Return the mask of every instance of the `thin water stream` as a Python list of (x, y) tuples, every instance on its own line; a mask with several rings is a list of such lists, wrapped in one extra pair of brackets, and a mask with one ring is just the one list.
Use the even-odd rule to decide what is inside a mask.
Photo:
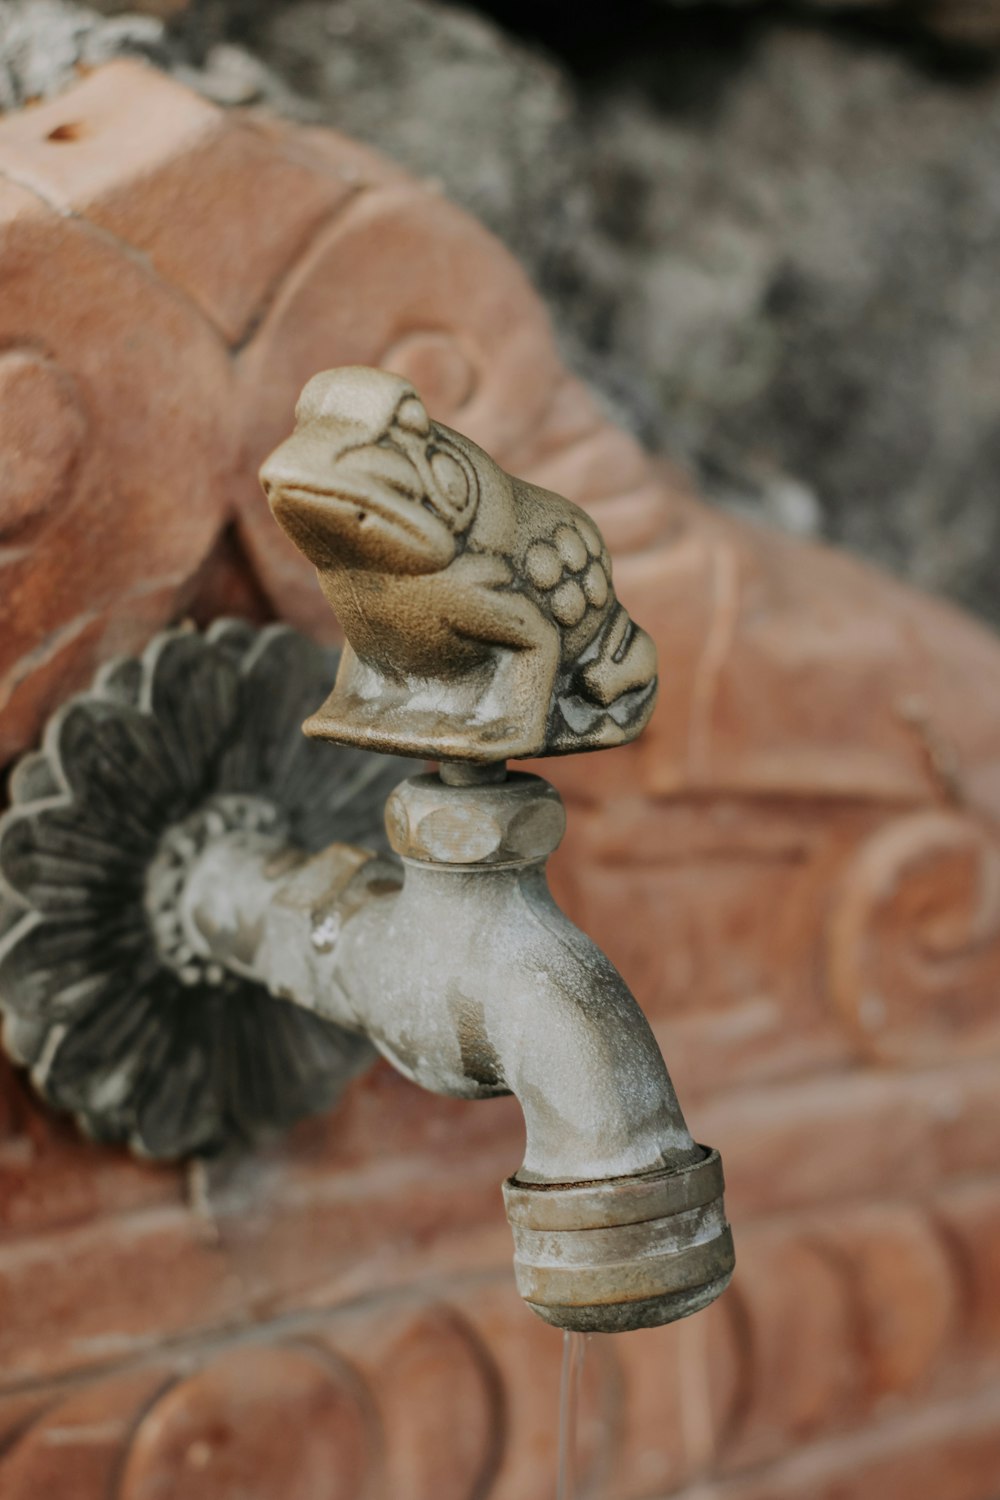
[(589, 1335), (572, 1332), (564, 1332), (559, 1411), (558, 1465), (556, 1500), (573, 1500), (576, 1495), (576, 1457), (580, 1388)]

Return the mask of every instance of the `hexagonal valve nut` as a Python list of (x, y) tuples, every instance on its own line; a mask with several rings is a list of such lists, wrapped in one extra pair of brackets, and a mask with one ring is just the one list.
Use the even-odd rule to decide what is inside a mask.
[(508, 867), (541, 862), (558, 847), (565, 829), (565, 811), (557, 790), (543, 779), (526, 773), (512, 773), (502, 782), (471, 787), (449, 785), (431, 773), (408, 778), (395, 789), (386, 806), (386, 827), (392, 848), (405, 860), (426, 864), (466, 867)]

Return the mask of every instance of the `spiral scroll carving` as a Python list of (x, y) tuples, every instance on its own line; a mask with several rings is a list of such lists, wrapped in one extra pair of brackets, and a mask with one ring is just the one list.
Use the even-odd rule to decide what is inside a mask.
[(7, 431), (20, 434), (20, 441), (7, 444), (0, 480), (0, 537), (5, 544), (13, 540), (22, 544), (32, 527), (47, 518), (65, 494), (86, 439), (87, 419), (75, 379), (67, 372), (34, 349), (17, 347), (0, 352), (0, 401)]
[(830, 995), (863, 1055), (886, 1063), (917, 1064), (1000, 1052), (1000, 843), (989, 827), (959, 813), (927, 810), (899, 818), (879, 829), (855, 854), (832, 904), (827, 927), (827, 974)]

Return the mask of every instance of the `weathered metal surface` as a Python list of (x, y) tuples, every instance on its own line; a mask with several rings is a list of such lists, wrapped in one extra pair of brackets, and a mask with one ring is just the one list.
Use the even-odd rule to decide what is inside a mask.
[(432, 420), (410, 382), (378, 369), (350, 367), (321, 373), (308, 382), (298, 402), (296, 431), (265, 461), (260, 474), (276, 520), (317, 569), (324, 594), (335, 611), (348, 639), (334, 692), (307, 724), (307, 733), (396, 753), (485, 761), (598, 749), (631, 741), (648, 722), (656, 697), (656, 650), (649, 636), (633, 623), (612, 589), (610, 556), (598, 529), (582, 510), (561, 497), (508, 475), (472, 441)]
[[(471, 1100), (513, 1092), (524, 1113), (527, 1140), (523, 1164), (504, 1189), (515, 1241), (518, 1289), (537, 1313), (556, 1326), (606, 1332), (658, 1325), (697, 1311), (722, 1293), (733, 1272), (733, 1246), (724, 1212), (719, 1156), (693, 1143), (664, 1063), (644, 1016), (612, 964), (559, 910), (548, 891), (544, 864), (563, 834), (564, 814), (556, 791), (539, 777), (520, 774), (501, 782), (454, 786), (429, 773), (403, 781), (391, 794), (386, 819), (390, 840), (407, 867), (403, 883), (378, 860), (348, 862), (337, 846), (291, 870), (278, 868), (251, 833), (235, 833), (206, 852), (188, 887), (192, 930), (201, 937), (203, 961), (244, 966), (272, 989), (338, 1025), (364, 1032), (400, 1073), (433, 1092)], [(226, 891), (227, 921), (217, 920), (218, 891)]]
[(475, 796), (468, 795), (468, 786), (449, 784), (437, 775), (409, 779), (389, 797), (386, 808), (386, 825), (392, 847), (402, 858), (433, 865), (518, 865), (544, 859), (557, 848), (565, 832), (566, 818), (562, 801), (556, 789), (535, 776), (512, 772), (498, 783), (475, 784)]
[(637, 1176), (562, 1186), (525, 1182), (513, 1177), (504, 1186), (505, 1202), (515, 1241), (515, 1268), (518, 1290), (534, 1311), (551, 1324), (584, 1332), (608, 1332), (662, 1325), (700, 1310), (720, 1295), (731, 1279), (734, 1263), (732, 1236), (725, 1217), (721, 1162), (717, 1151), (705, 1151), (700, 1160), (664, 1171)]

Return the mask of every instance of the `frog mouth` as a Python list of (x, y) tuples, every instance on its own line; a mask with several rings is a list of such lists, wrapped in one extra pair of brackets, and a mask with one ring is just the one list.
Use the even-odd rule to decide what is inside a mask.
[(272, 499), (276, 519), (282, 520), (281, 512), (294, 519), (297, 529), (307, 531), (318, 544), (333, 551), (365, 556), (375, 562), (385, 551), (410, 554), (414, 560), (420, 558), (423, 571), (447, 565), (454, 553), (454, 539), (449, 528), (424, 496), (366, 474), (356, 486), (338, 476), (337, 488), (302, 485), (282, 485)]

